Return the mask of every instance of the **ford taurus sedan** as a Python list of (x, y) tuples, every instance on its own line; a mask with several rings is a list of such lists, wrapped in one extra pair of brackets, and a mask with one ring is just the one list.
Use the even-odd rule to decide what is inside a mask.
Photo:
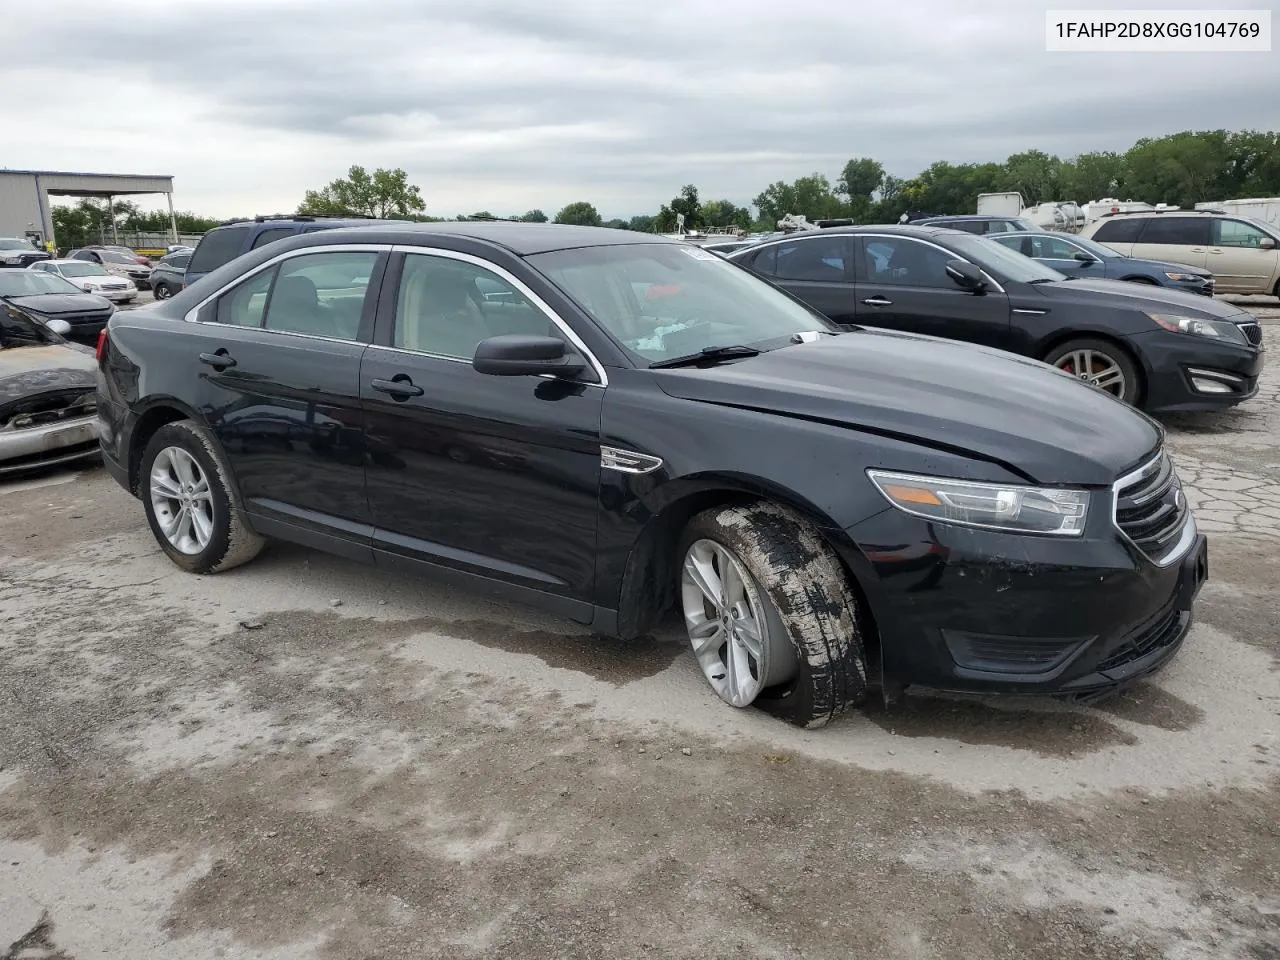
[(1261, 329), (1256, 319), (1238, 307), (1181, 291), (1140, 286), (1115, 280), (1072, 278), (989, 239), (933, 226), (860, 226), (828, 229), (764, 243), (730, 254), (729, 259), (778, 284), (838, 323), (865, 325), (951, 338), (1004, 350), (1052, 364), (1150, 412), (1199, 411), (1228, 408), (1255, 395), (1263, 365)]
[(641, 636), (672, 606), (681, 615), (694, 660), (713, 692), (733, 707), (758, 706), (799, 725), (820, 726), (877, 687), (889, 696), (911, 683), (957, 690), (1093, 695), (1150, 673), (1168, 661), (1186, 638), (1208, 555), (1156, 422), (1080, 379), (997, 350), (896, 331), (839, 327), (779, 289), (695, 245), (622, 231), (555, 225), (471, 222), (338, 229), (281, 240), (219, 268), (153, 309), (115, 315), (98, 343), (101, 442), (110, 473), (137, 498), (160, 549), (183, 570), (215, 573), (247, 562), (273, 537), (392, 568), (414, 569), (538, 604), (612, 636)]

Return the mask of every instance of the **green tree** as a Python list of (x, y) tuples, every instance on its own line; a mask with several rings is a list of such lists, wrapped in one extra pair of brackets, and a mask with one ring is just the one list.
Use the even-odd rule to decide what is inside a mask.
[(781, 181), (773, 183), (752, 201), (760, 212), (761, 220), (772, 225), (788, 213), (802, 215), (811, 220), (841, 217), (845, 212), (845, 205), (834, 191), (828, 178), (819, 172), (796, 179), (792, 184)]
[(726, 229), (734, 227), (745, 229), (750, 226), (752, 219), (749, 209), (738, 206), (731, 201), (726, 199), (705, 202), (699, 209), (699, 221), (705, 228)]
[(308, 190), (298, 208), (298, 214), (323, 215), (361, 215), (373, 217), (406, 219), (426, 209), (419, 187), (408, 182), (407, 173), (399, 168), (392, 170), (377, 168), (371, 175), (362, 166), (354, 165), (349, 168), (347, 177), (334, 180), (319, 190)]
[(638, 232), (652, 233), (656, 231), (656, 217), (649, 215), (638, 215), (630, 218), (628, 222), (628, 229)]
[(1064, 199), (1061, 195), (1061, 161), (1055, 156), (1051, 156), (1039, 150), (1031, 150), (1012, 155), (1005, 162), (1005, 189), (1019, 192), (1027, 205), (1034, 205), (1044, 202)]
[(1125, 155), (1127, 192), (1135, 198), (1152, 202), (1166, 202), (1189, 207), (1200, 201), (1226, 199), (1234, 186), (1231, 174), (1232, 152), (1228, 132), (1219, 130), (1207, 132), (1184, 132), (1156, 139), (1146, 138), (1139, 140)]
[(847, 198), (849, 216), (863, 223), (868, 220), (873, 206), (873, 197), (881, 188), (886, 176), (883, 166), (876, 160), (869, 158), (853, 158), (846, 163), (836, 184), (835, 192)]
[(994, 192), (1004, 189), (1007, 181), (1007, 171), (1003, 165), (995, 163), (953, 165), (945, 161), (937, 161), (918, 176), (902, 185), (901, 195), (905, 202), (904, 209), (913, 209), (941, 215), (975, 212), (977, 194), (987, 192)]
[(601, 217), (593, 204), (585, 201), (578, 201), (567, 205), (561, 209), (555, 218), (555, 223), (591, 226), (599, 226), (603, 223)]
[(629, 229), (628, 221), (620, 218), (614, 218), (604, 222), (602, 225), (609, 228), (616, 229)]
[(655, 229), (661, 233), (670, 233), (677, 229), (679, 215), (684, 214), (684, 230), (691, 231), (702, 229), (704, 225), (701, 218), (701, 208), (697, 187), (688, 183), (682, 188), (681, 193), (668, 204), (662, 206), (655, 220)]
[(1060, 174), (1062, 198), (1080, 203), (1116, 196), (1124, 188), (1125, 170), (1124, 158), (1113, 152), (1093, 152), (1079, 155), (1062, 163)]
[(549, 222), (546, 214), (540, 209), (535, 208), (518, 217), (517, 219), (524, 222), (543, 223)]

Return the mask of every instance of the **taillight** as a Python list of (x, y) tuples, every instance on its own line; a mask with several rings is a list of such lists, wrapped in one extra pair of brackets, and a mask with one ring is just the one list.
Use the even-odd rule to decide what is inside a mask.
[(105, 355), (108, 339), (108, 331), (105, 327), (99, 332), (96, 347), (96, 359), (99, 364), (102, 362)]

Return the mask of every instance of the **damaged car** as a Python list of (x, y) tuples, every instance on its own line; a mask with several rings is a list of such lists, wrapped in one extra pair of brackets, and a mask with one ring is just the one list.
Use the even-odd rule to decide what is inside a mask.
[(91, 349), (67, 342), (62, 335), (70, 331), (70, 325), (58, 318), (42, 322), (5, 300), (0, 300), (0, 478), (64, 464), (99, 461), (100, 455), (97, 433), (95, 358)]
[(464, 222), (337, 229), (282, 239), (220, 267), (153, 309), (115, 315), (98, 345), (101, 442), (108, 471), (136, 498), (160, 549), (182, 570), (212, 574), (249, 562), (272, 537), (388, 567), (423, 572), (537, 604), (609, 636), (640, 637), (672, 609), (685, 627), (692, 661), (718, 697), (733, 707), (757, 706), (800, 726), (819, 727), (879, 689), (887, 697), (913, 684), (948, 690), (1094, 696), (1160, 669), (1184, 643), (1208, 554), (1157, 422), (1102, 390), (1043, 363), (989, 348), (898, 331), (835, 325), (800, 300), (714, 254), (680, 241), (605, 229), (544, 224)]

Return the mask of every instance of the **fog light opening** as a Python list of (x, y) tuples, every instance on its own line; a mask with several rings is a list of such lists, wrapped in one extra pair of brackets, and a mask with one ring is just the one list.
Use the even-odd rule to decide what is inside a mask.
[(1192, 376), (1192, 386), (1199, 392), (1213, 394), (1229, 394), (1234, 392), (1233, 388), (1227, 384), (1201, 377)]

